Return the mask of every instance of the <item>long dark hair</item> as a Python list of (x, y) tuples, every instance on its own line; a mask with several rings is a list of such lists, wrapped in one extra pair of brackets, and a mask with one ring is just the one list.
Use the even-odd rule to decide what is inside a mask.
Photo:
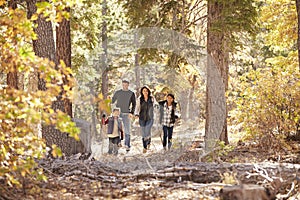
[(147, 89), (148, 93), (148, 98), (152, 101), (151, 97), (151, 93), (150, 89), (146, 86), (143, 86), (140, 91), (141, 99), (141, 100), (145, 101), (145, 99), (143, 93), (142, 94), (143, 89)]

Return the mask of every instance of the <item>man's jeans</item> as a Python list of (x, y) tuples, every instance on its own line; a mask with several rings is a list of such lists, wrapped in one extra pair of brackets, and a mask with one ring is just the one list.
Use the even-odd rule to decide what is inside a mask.
[(153, 123), (154, 120), (150, 120), (146, 121), (142, 120), (139, 120), (139, 122), (141, 130), (143, 143), (143, 146), (146, 150), (147, 146), (151, 143), (151, 130)]
[(130, 136), (131, 124), (131, 120), (129, 116), (129, 113), (121, 113), (120, 116), (122, 118), (124, 126), (125, 138), (125, 146), (130, 147), (128, 148), (132, 147), (130, 145)]

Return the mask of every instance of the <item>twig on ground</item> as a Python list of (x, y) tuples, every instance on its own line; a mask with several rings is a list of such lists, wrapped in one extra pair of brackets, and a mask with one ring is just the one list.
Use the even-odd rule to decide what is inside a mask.
[(295, 187), (295, 183), (293, 182), (292, 181), (291, 188), (288, 193), (284, 195), (280, 195), (281, 198), (285, 199), (289, 198), (292, 192), (294, 191)]

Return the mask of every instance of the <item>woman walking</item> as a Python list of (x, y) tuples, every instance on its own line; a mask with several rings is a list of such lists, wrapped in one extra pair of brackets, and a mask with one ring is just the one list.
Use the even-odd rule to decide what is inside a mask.
[(150, 148), (151, 140), (151, 129), (153, 124), (154, 118), (154, 105), (158, 103), (156, 102), (155, 98), (151, 95), (151, 92), (149, 88), (145, 86), (141, 88), (139, 98), (137, 99), (136, 106), (135, 115), (139, 120), (139, 124), (141, 128), (143, 147), (143, 153), (146, 153), (148, 148)]

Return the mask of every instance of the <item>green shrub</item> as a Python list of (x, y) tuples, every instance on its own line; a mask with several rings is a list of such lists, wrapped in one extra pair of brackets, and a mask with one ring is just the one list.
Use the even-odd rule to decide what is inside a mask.
[(258, 138), (264, 135), (285, 137), (297, 134), (299, 134), (300, 110), (300, 75), (298, 66), (294, 60), (296, 52), (292, 52), (288, 57), (275, 57), (277, 58), (267, 60), (267, 62), (271, 64), (270, 67), (261, 68), (245, 74), (241, 77), (241, 82), (238, 89), (240, 91), (236, 101), (237, 108), (231, 112), (234, 119), (234, 123), (242, 125), (242, 130), (246, 132), (251, 137), (258, 136)]

